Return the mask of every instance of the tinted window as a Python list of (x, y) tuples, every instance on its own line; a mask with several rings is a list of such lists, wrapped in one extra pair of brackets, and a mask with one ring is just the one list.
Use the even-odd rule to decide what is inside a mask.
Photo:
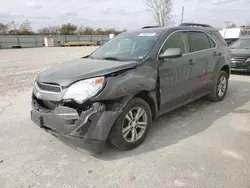
[(210, 44), (208, 38), (208, 37), (205, 33), (201, 32), (190, 32), (191, 39), (193, 47), (194, 52), (195, 51), (199, 51), (203, 50), (208, 49), (210, 48)]
[(160, 53), (164, 53), (168, 48), (180, 48), (182, 50), (183, 54), (191, 52), (190, 51), (189, 46), (187, 33), (185, 32), (177, 32), (173, 34), (167, 39), (167, 40), (163, 46)]
[(217, 42), (218, 44), (218, 40), (223, 44), (227, 46), (227, 43), (220, 33), (217, 31), (213, 31), (212, 33), (215, 38), (216, 36)]
[(215, 48), (216, 46), (215, 42), (209, 37), (208, 38), (210, 45), (211, 48)]

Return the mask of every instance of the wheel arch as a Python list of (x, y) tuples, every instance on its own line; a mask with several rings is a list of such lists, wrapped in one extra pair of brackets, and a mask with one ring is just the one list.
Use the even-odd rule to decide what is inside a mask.
[[(115, 101), (116, 102), (111, 102), (112, 103), (108, 104), (108, 110), (116, 110), (120, 112), (121, 113), (123, 109), (133, 98), (137, 97), (143, 99), (149, 106), (152, 114), (152, 118), (154, 119), (156, 118), (158, 113), (157, 96), (155, 91), (149, 91), (143, 90), (127, 96)], [(106, 104), (109, 103), (109, 102), (106, 102)]]
[(229, 65), (225, 65), (219, 70), (224, 71), (228, 74), (228, 77), (230, 77), (230, 69)]
[(137, 97), (142, 99), (149, 105), (152, 115), (152, 119), (155, 119), (157, 115), (158, 107), (157, 109), (156, 97), (155, 92), (143, 91), (142, 91), (138, 93), (133, 97)]

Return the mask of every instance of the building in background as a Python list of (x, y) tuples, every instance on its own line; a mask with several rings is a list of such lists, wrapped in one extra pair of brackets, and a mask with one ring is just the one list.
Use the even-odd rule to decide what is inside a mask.
[(250, 28), (245, 28), (243, 25), (242, 27), (236, 28), (226, 28), (219, 31), (222, 36), (223, 36), (226, 41), (227, 41), (228, 45), (230, 45), (241, 37), (250, 37)]

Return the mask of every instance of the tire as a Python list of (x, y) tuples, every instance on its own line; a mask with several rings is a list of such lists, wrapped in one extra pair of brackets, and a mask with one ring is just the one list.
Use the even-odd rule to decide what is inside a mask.
[[(129, 101), (127, 105), (124, 108), (122, 112), (115, 122), (110, 132), (109, 136), (109, 140), (111, 144), (120, 149), (125, 150), (130, 150), (136, 148), (140, 145), (141, 145), (144, 140), (146, 137), (149, 131), (149, 129), (152, 123), (152, 115), (151, 110), (149, 106), (145, 101), (140, 98), (133, 98), (133, 99)], [(130, 121), (132, 118), (129, 117), (134, 117), (135, 120), (136, 118), (136, 114), (140, 111), (142, 114), (138, 120)], [(134, 125), (138, 123), (143, 123), (147, 125)], [(125, 131), (127, 128), (128, 132)], [(140, 131), (145, 130), (142, 132)], [(144, 127), (144, 129), (141, 128)], [(135, 122), (133, 123), (130, 122)], [(136, 132), (133, 131), (135, 130)]]
[[(228, 83), (229, 75), (224, 71), (220, 71), (220, 72), (214, 85), (212, 91), (208, 96), (209, 100), (213, 101), (214, 102), (218, 102), (223, 100), (224, 99), (227, 92), (228, 87)], [(220, 86), (220, 83), (222, 78), (225, 78), (225, 85), (226, 83), (224, 90), (223, 94), (222, 94), (218, 91)]]

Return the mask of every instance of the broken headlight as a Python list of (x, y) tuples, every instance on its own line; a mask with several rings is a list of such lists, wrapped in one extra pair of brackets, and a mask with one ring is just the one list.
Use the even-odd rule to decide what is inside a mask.
[(105, 80), (105, 78), (103, 77), (96, 77), (98, 78), (93, 78), (80, 81), (77, 82), (71, 85), (67, 90), (63, 97), (64, 100), (71, 99), (72, 99), (77, 102), (77, 103), (82, 104), (88, 99), (94, 96), (99, 92), (101, 91), (104, 86)]
[(249, 58), (244, 62), (250, 62), (250, 58)]

